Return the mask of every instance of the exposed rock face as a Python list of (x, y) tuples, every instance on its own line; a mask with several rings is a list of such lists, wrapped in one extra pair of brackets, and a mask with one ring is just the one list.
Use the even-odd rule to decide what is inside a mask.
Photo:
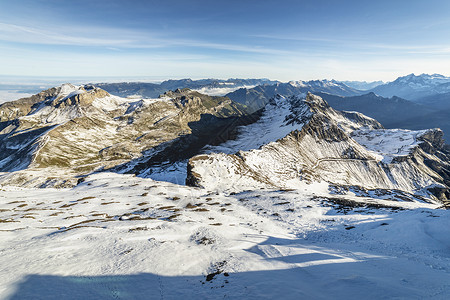
[[(371, 92), (363, 95), (344, 97), (323, 93), (314, 93), (321, 97), (329, 103), (334, 109), (342, 111), (357, 111), (362, 113), (377, 120), (386, 128), (401, 128), (415, 130), (426, 128), (441, 128), (445, 134), (444, 138), (447, 142), (450, 141), (450, 120), (448, 117), (450, 114), (450, 102), (443, 99), (438, 103), (442, 104), (447, 103), (447, 105), (440, 105), (432, 101), (419, 103), (410, 101), (394, 96), (390, 98), (384, 98)], [(450, 95), (446, 99), (450, 99)], [(436, 95), (440, 97), (444, 95)]]
[[(181, 137), (191, 136), (193, 128), (201, 133), (202, 129), (191, 125), (208, 116), (221, 120), (229, 118), (238, 118), (246, 115), (245, 107), (223, 97), (212, 97), (188, 90), (179, 90), (162, 95), (159, 99), (126, 99), (110, 95), (103, 90), (92, 86), (75, 86), (68, 84), (48, 90), (28, 98), (0, 105), (0, 171), (5, 172), (21, 171), (20, 176), (15, 173), (6, 174), (2, 177), (9, 183), (24, 184), (30, 180), (30, 185), (47, 184), (47, 178), (61, 176), (67, 185), (76, 182), (74, 176), (86, 174), (95, 170), (110, 169), (139, 158), (145, 153), (150, 153), (155, 147), (170, 143), (184, 142)], [(37, 181), (34, 174), (40, 170), (42, 178)], [(32, 178), (26, 179), (28, 173)]]
[(293, 129), (282, 138), (255, 148), (233, 153), (212, 153), (208, 155), (199, 155), (189, 160), (187, 184), (205, 187), (209, 189), (228, 190), (244, 190), (259, 187), (298, 188), (307, 183), (324, 181), (336, 186), (359, 186), (368, 189), (393, 189), (423, 195), (444, 201), (448, 196), (450, 162), (450, 156), (443, 143), (442, 133), (439, 129), (416, 131), (383, 129), (378, 122), (359, 113), (341, 113), (332, 109), (320, 97), (308, 94), (304, 100), (297, 97), (279, 100), (267, 106), (262, 118), (272, 114), (280, 105), (288, 108), (290, 113), (285, 116), (282, 127)]
[(52, 88), (41, 92), (28, 98), (24, 98), (14, 101), (5, 103), (0, 105), (0, 122), (11, 121), (38, 111), (43, 106), (49, 106), (57, 108), (74, 105), (89, 106), (97, 98), (102, 98), (110, 96), (107, 92), (98, 88), (91, 86), (76, 86), (69, 84), (65, 84), (60, 87)]

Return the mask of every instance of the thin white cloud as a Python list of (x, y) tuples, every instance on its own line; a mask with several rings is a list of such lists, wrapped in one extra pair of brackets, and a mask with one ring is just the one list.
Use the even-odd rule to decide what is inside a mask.
[(163, 38), (157, 35), (151, 36), (147, 33), (129, 30), (120, 30), (100, 28), (87, 28), (77, 27), (76, 31), (65, 28), (60, 28), (60, 32), (43, 29), (4, 23), (0, 22), (0, 40), (9, 42), (48, 45), (59, 45), (90, 46), (105, 47), (110, 50), (117, 51), (124, 49), (153, 49), (171, 47), (187, 47), (211, 49), (229, 51), (273, 55), (292, 55), (298, 52), (255, 46), (224, 43), (215, 43), (198, 40), (170, 37)]
[(60, 33), (53, 31), (46, 30), (35, 28), (4, 23), (0, 23), (0, 40), (11, 42), (38, 44), (61, 45), (71, 45), (94, 46), (103, 46), (124, 45), (132, 43), (133, 41), (129, 39), (107, 39), (96, 36), (89, 37), (78, 35), (72, 35)]
[(266, 39), (280, 40), (289, 41), (313, 42), (317, 42), (338, 43), (342, 43), (342, 40), (338, 39), (334, 39), (324, 38), (315, 37), (301, 36), (303, 37), (295, 36), (280, 35), (260, 34), (252, 34), (251, 37)]
[[(61, 27), (54, 30), (43, 29), (0, 22), (0, 40), (9, 42), (48, 45), (64, 45), (83, 46), (104, 47), (113, 51), (119, 51), (129, 49), (159, 49), (171, 47), (184, 47), (210, 49), (266, 55), (289, 56), (302, 55), (317, 56), (323, 54), (324, 49), (313, 51), (291, 45), (291, 49), (280, 49), (280, 47), (265, 47), (248, 44), (218, 43), (169, 36), (163, 37), (155, 33), (141, 32), (137, 30), (128, 30), (97, 27), (82, 27), (78, 25), (76, 29)], [(250, 35), (254, 37), (288, 41), (309, 41), (318, 42), (328, 46), (326, 50), (327, 56), (346, 52), (350, 47), (352, 53), (369, 54), (383, 53), (381, 51), (395, 51), (399, 53), (422, 54), (450, 54), (450, 45), (400, 45), (381, 43), (369, 43), (362, 41), (339, 39), (330, 39), (310, 37), (299, 37), (264, 35)], [(328, 48), (339, 45), (332, 50)]]
[[(351, 49), (351, 56), (355, 53), (364, 54), (380, 54), (384, 51), (389, 51), (389, 54), (393, 52), (408, 54), (450, 54), (450, 44), (419, 44), (421, 45), (404, 43), (400, 44), (390, 43), (377, 43), (354, 39), (344, 38), (336, 39), (313, 37), (303, 36), (271, 35), (259, 34), (261, 35), (252, 35), (252, 37), (267, 39), (297, 42), (316, 42), (324, 46), (334, 47), (338, 46), (345, 50)], [(327, 48), (327, 53), (333, 53), (333, 51)], [(374, 50), (371, 52), (367, 52), (367, 50)]]
[(373, 48), (383, 50), (388, 50), (397, 51), (401, 53), (420, 54), (450, 54), (450, 45), (443, 44), (441, 45), (432, 45), (434, 44), (426, 45), (412, 45), (404, 44), (400, 45), (394, 44), (388, 44), (377, 43), (373, 44), (367, 44), (366, 47), (369, 48)]
[(276, 49), (263, 47), (254, 46), (240, 45), (220, 43), (213, 43), (191, 40), (181, 40), (173, 43), (182, 46), (186, 46), (212, 49), (233, 51), (240, 52), (256, 53), (260, 54), (283, 55), (289, 55), (298, 54), (298, 51), (292, 51)]
[(222, 87), (212, 87), (214, 88), (209, 87), (205, 87), (198, 89), (194, 89), (197, 91), (201, 93), (206, 94), (212, 96), (223, 96), (229, 93), (241, 88), (245, 88), (249, 89), (255, 87), (255, 85), (244, 85), (242, 86)]

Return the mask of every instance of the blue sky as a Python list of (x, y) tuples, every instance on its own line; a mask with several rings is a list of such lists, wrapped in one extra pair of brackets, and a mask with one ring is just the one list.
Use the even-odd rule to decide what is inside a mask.
[(245, 0), (211, 1), (163, 1), (29, 0), (0, 0), (0, 75), (44, 76), (51, 77), (97, 77), (196, 78), (263, 77), (282, 80), (333, 79), (344, 80), (391, 80), (410, 73), (439, 73), (447, 75), (450, 68), (450, 1), (395, 1), (322, 1)]

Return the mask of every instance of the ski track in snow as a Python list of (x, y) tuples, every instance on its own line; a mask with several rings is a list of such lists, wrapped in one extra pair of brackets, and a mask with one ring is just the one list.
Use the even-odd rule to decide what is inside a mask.
[(433, 205), (413, 202), (397, 204), (411, 210), (380, 209), (339, 207), (321, 198), (322, 191), (314, 185), (300, 190), (258, 190), (229, 195), (126, 175), (102, 173), (89, 176), (83, 183), (72, 189), (27, 189), (3, 187), (0, 198), (0, 299), (216, 299), (220, 298), (237, 299), (373, 299), (388, 298), (411, 299), (446, 299), (450, 292), (450, 264), (449, 211), (435, 210)]

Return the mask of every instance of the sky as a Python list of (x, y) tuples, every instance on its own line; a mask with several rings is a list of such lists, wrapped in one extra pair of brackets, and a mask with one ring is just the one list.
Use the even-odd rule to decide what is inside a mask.
[(437, 73), (448, 75), (450, 68), (450, 1), (421, 0), (331, 1), (241, 0), (237, 1), (171, 0), (123, 0), (0, 0), (0, 75), (36, 77), (99, 78), (151, 78), (155, 79), (182, 78), (267, 78), (285, 81), (319, 79), (389, 81), (406, 74)]

